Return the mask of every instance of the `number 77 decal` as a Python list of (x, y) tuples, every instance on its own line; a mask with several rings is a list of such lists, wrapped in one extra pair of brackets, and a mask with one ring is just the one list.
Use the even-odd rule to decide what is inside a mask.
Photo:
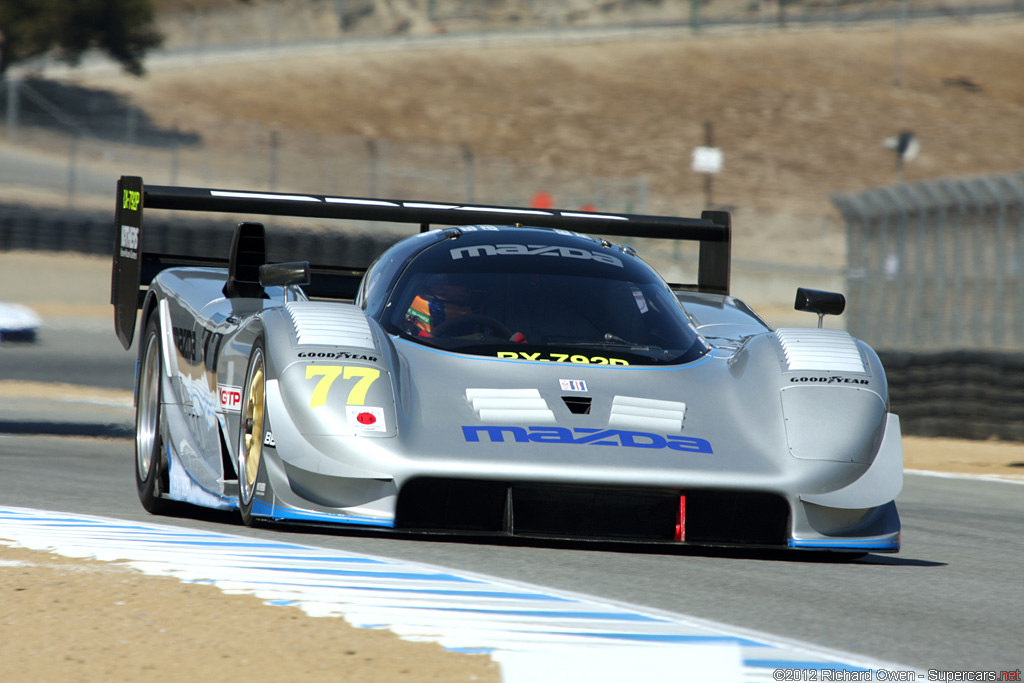
[(311, 397), (310, 407), (314, 408), (326, 404), (327, 395), (334, 381), (340, 376), (344, 379), (359, 378), (350, 390), (346, 401), (346, 405), (364, 405), (369, 388), (380, 376), (380, 369), (355, 366), (343, 366), (309, 365), (306, 368), (306, 379), (311, 379), (319, 375), (320, 377)]

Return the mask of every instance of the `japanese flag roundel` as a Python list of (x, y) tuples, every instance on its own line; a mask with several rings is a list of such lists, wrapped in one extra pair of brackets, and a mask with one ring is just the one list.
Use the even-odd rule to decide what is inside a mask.
[(347, 406), (347, 412), (348, 426), (355, 431), (368, 431), (381, 432), (386, 431), (385, 417), (383, 408), (377, 407), (354, 406)]

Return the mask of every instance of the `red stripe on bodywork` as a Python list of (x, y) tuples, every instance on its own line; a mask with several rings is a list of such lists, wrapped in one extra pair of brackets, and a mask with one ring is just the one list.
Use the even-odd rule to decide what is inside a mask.
[(677, 517), (675, 531), (675, 541), (685, 541), (686, 503), (686, 499), (685, 495), (680, 495), (679, 506), (677, 513)]

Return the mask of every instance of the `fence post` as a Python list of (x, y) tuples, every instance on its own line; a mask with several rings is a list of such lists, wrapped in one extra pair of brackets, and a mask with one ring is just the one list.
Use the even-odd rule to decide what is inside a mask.
[(68, 171), (67, 200), (67, 206), (69, 210), (73, 209), (76, 190), (76, 184), (77, 162), (79, 142), (79, 136), (76, 134), (71, 137), (70, 141)]
[(992, 254), (994, 262), (992, 272), (995, 278), (991, 300), (993, 301), (992, 339), (993, 347), (997, 350), (1002, 350), (1004, 341), (1005, 321), (1005, 306), (1006, 258), (1009, 252), (1005, 249), (1007, 244), (1006, 237), (1006, 217), (1007, 209), (1005, 195), (991, 178), (982, 178), (981, 183), (995, 201), (997, 209), (995, 231), (996, 238), (993, 244)]
[(368, 193), (370, 197), (377, 197), (378, 153), (378, 146), (376, 140), (369, 138), (366, 142), (368, 157)]
[(276, 128), (271, 130), (270, 137), (269, 160), (269, 191), (276, 191), (278, 159), (279, 137), (279, 132)]
[(258, 124), (252, 122), (249, 126), (249, 143), (248, 147), (249, 157), (248, 163), (249, 173), (249, 184), (253, 187), (257, 187), (257, 161), (259, 156), (257, 152), (259, 132)]
[(6, 128), (7, 138), (9, 142), (15, 142), (18, 137), (18, 129), (20, 78), (12, 73), (8, 70), (4, 79), (4, 84), (7, 96), (6, 121)]
[[(1014, 205), (1017, 215), (1017, 225), (1014, 231), (1015, 237), (1015, 252), (1013, 277), (1016, 281), (1016, 291), (1014, 301), (1024, 301), (1024, 176), (1019, 176), (1008, 180), (1007, 185), (1014, 198)], [(1014, 339), (1021, 339), (1024, 334), (1024, 307), (1018, 305), (1014, 307), (1015, 315), (1013, 333)]]
[(173, 134), (172, 145), (172, 155), (170, 173), (170, 185), (178, 185), (179, 165), (179, 131), (176, 124)]
[(132, 145), (137, 144), (138, 119), (138, 109), (134, 106), (130, 104), (126, 107), (125, 140), (127, 144)]
[(923, 240), (924, 232), (919, 247), (923, 252), (929, 241), (934, 245), (933, 263), (935, 268), (934, 293), (935, 307), (934, 314), (929, 316), (930, 324), (925, 327), (931, 331), (927, 336), (928, 348), (939, 348), (939, 340), (946, 341), (948, 336), (942, 324), (945, 311), (950, 310), (955, 306), (955, 298), (951, 296), (951, 288), (947, 283), (949, 273), (947, 267), (947, 254), (950, 250), (951, 242), (954, 238), (948, 227), (949, 204), (931, 183), (920, 186), (936, 215), (932, 240)]
[[(959, 184), (968, 198), (973, 219), (970, 223), (974, 233), (967, 236), (973, 247), (975, 281), (972, 289), (973, 299), (970, 306), (973, 316), (973, 330), (978, 331), (985, 329), (986, 317), (984, 313), (984, 306), (988, 299), (985, 285), (988, 274), (985, 267), (984, 250), (984, 241), (978, 229), (984, 225), (984, 200), (980, 200), (972, 185), (962, 180)], [(988, 338), (987, 342), (991, 340), (991, 333), (989, 329)]]
[(468, 143), (462, 143), (462, 152), (464, 164), (464, 184), (465, 202), (470, 203), (475, 203), (475, 159), (473, 151)]

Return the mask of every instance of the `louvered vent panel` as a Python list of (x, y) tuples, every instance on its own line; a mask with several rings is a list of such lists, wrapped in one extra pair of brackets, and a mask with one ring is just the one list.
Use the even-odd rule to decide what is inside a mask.
[(854, 339), (846, 331), (811, 328), (779, 328), (775, 332), (781, 346), (790, 371), (846, 372), (863, 373), (867, 372), (863, 359)]
[(369, 325), (363, 312), (357, 308), (325, 302), (291, 302), (286, 305), (286, 309), (291, 317), (296, 330), (298, 345), (320, 345), (356, 347), (377, 350)]

